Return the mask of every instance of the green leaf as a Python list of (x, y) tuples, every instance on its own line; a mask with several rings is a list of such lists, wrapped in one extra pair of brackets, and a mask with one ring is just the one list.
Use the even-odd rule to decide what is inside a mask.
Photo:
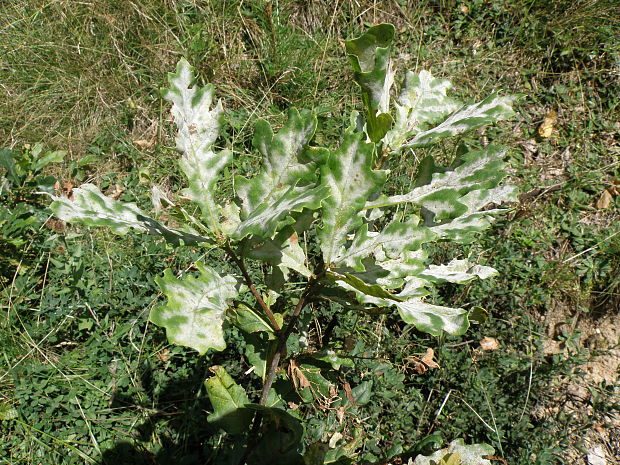
[[(465, 445), (463, 439), (456, 439), (450, 443), (447, 447), (435, 452), (429, 456), (417, 456), (412, 465), (446, 465), (450, 463), (453, 465), (491, 465), (491, 461), (485, 458), (494, 454), (494, 449), (490, 445), (484, 444), (477, 444)], [(455, 462), (455, 459), (459, 460)]]
[(466, 310), (459, 308), (452, 308), (434, 305), (424, 302), (420, 299), (416, 298), (401, 302), (394, 302), (402, 318), (406, 323), (413, 324), (419, 330), (435, 336), (439, 335), (443, 331), (453, 335), (461, 335), (465, 333), (469, 327), (468, 314)]
[(15, 162), (15, 156), (13, 151), (7, 148), (0, 149), (0, 167), (5, 169), (7, 172), (7, 179), (14, 184), (18, 184), (20, 180)]
[(366, 109), (367, 130), (370, 141), (377, 142), (382, 139), (391, 126), (393, 121), (389, 111), (389, 92), (393, 82), (393, 74), (390, 63), (391, 45), (393, 41), (395, 32), (394, 27), (390, 24), (382, 24), (369, 28), (361, 37), (345, 42), (347, 54), (354, 71), (354, 79), (361, 89), (363, 103)]
[(304, 430), (300, 420), (281, 408), (270, 407), (254, 404), (248, 404), (247, 409), (262, 412), (264, 429), (261, 439), (247, 462), (253, 464), (298, 464), (303, 463), (302, 459), (298, 452), (301, 447)]
[(213, 152), (213, 145), (220, 131), (223, 109), (220, 101), (211, 109), (213, 99), (214, 89), (212, 85), (200, 87), (194, 85), (195, 80), (193, 69), (185, 59), (180, 59), (175, 73), (169, 73), (169, 88), (164, 94), (164, 98), (172, 103), (171, 113), (178, 128), (176, 143), (177, 148), (182, 154), (179, 165), (189, 181), (189, 186), (183, 192), (187, 197), (198, 204), (209, 227), (216, 232), (221, 230), (219, 217), (220, 207), (215, 203), (214, 196), (215, 187), (220, 171), (232, 161), (232, 152), (225, 150), (218, 153)]
[(293, 187), (301, 188), (316, 183), (316, 165), (313, 160), (308, 145), (314, 135), (317, 124), (316, 116), (308, 110), (304, 110), (300, 113), (296, 108), (290, 108), (286, 125), (274, 135), (271, 127), (267, 121), (260, 119), (256, 126), (253, 144), (264, 157), (264, 164), (258, 175), (249, 179), (238, 176), (235, 180), (235, 185), (238, 197), (242, 200), (241, 219), (248, 219), (256, 209), (264, 209), (274, 203)]
[(299, 244), (299, 239), (296, 231), (291, 228), (287, 228), (280, 233), (273, 239), (268, 239), (257, 245), (250, 247), (248, 251), (243, 254), (247, 257), (265, 262), (280, 269), (285, 279), (288, 279), (288, 271), (291, 269), (296, 271), (303, 276), (310, 277), (312, 273), (306, 266), (307, 260), (306, 254)]
[(155, 308), (151, 311), (150, 320), (154, 323), (165, 328), (169, 342), (189, 347), (196, 350), (202, 355), (209, 349), (222, 350), (227, 346), (224, 341), (222, 326), (229, 299), (234, 299), (238, 295), (235, 288), (236, 280), (231, 276), (221, 277), (218, 273), (199, 262), (195, 264), (200, 273), (197, 277), (188, 276), (181, 280), (176, 278), (169, 269), (165, 270), (163, 277), (156, 277), (155, 281), (168, 300), (167, 304)]
[(263, 332), (273, 333), (273, 329), (267, 320), (266, 320), (251, 308), (240, 302), (234, 309), (232, 313), (232, 319), (237, 327), (248, 333)]
[(407, 138), (425, 129), (430, 125), (438, 123), (445, 119), (447, 115), (458, 109), (461, 105), (447, 96), (447, 90), (452, 86), (448, 80), (434, 78), (430, 72), (422, 70), (418, 75), (410, 71), (406, 73), (404, 85), (395, 107), (396, 116), (394, 126), (385, 136), (384, 142), (390, 151), (397, 152), (401, 150), (401, 146)]
[(348, 273), (341, 275), (330, 272), (330, 275), (338, 278), (338, 282), (340, 281), (347, 284), (365, 295), (382, 299), (396, 300), (400, 300), (398, 297), (392, 294), (381, 286), (377, 284), (368, 284), (356, 276)]
[(66, 154), (66, 151), (49, 151), (44, 154), (40, 157), (35, 158), (32, 163), (32, 169), (35, 173), (39, 171), (48, 165), (52, 163), (56, 163), (61, 162)]
[(383, 187), (387, 175), (385, 171), (373, 170), (371, 168), (374, 144), (369, 144), (362, 141), (363, 133), (359, 132), (355, 133), (350, 131), (345, 134), (344, 140), (339, 149), (330, 153), (328, 160), (321, 168), (321, 177), (322, 185), (328, 189), (329, 195), (322, 203), (323, 225), (317, 232), (326, 265), (330, 266), (333, 261), (342, 254), (347, 234), (362, 224), (364, 220), (358, 214), (364, 206), (367, 200)]
[(253, 412), (246, 407), (250, 402), (244, 389), (236, 384), (223, 367), (215, 366), (210, 369), (215, 375), (204, 382), (208, 396), (215, 411), (207, 417), (207, 421), (215, 424), (223, 429), (230, 434), (240, 434), (247, 432), (253, 416)]
[(460, 260), (454, 259), (446, 265), (431, 265), (419, 275), (430, 281), (439, 282), (466, 283), (471, 281), (476, 278), (485, 279), (494, 276), (498, 274), (497, 270), (491, 267), (470, 264), (468, 260)]
[(63, 221), (80, 223), (87, 226), (110, 227), (114, 233), (126, 234), (130, 229), (160, 235), (172, 243), (177, 244), (181, 241), (190, 244), (207, 241), (207, 239), (197, 235), (167, 228), (158, 222), (147, 216), (133, 203), (122, 203), (102, 194), (98, 188), (91, 184), (84, 184), (72, 190), (73, 199), (50, 195), (53, 200), (50, 207), (54, 214)]
[(336, 370), (340, 370), (340, 366), (346, 366), (352, 368), (354, 367), (354, 363), (350, 358), (345, 356), (341, 356), (332, 350), (327, 349), (316, 352), (313, 352), (310, 357), (313, 359), (321, 361), (328, 363)]
[(273, 355), (277, 347), (277, 340), (268, 338), (266, 333), (254, 333), (250, 334), (244, 334), (243, 336), (246, 343), (244, 352), (248, 361), (254, 368), (254, 373), (264, 381), (267, 369), (267, 362)]

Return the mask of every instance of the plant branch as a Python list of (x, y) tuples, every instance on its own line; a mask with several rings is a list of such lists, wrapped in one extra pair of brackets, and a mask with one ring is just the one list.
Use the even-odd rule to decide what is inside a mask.
[(278, 343), (276, 351), (270, 361), (263, 387), (259, 404), (265, 406), (269, 391), (274, 380), (276, 372), (283, 354), (286, 348), (286, 342), (293, 331), (299, 318), (301, 312), (307, 303), (309, 298), (315, 290), (315, 286), (325, 273), (322, 265), (319, 271), (310, 278), (298, 302), (288, 323), (278, 336)]
[(261, 308), (269, 320), (271, 325), (276, 332), (280, 331), (281, 328), (275, 318), (273, 313), (267, 304), (266, 304), (257, 290), (247, 270), (243, 261), (227, 243), (223, 247), (224, 250), (229, 256), (238, 266), (244, 278), (246, 284), (249, 288)]

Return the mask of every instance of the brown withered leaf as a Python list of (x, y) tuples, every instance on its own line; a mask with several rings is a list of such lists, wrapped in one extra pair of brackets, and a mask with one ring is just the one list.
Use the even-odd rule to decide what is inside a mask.
[(421, 360), (427, 367), (432, 368), (440, 368), (440, 366), (433, 360), (434, 356), (434, 350), (431, 348), (427, 348), (425, 355), (423, 356)]
[(596, 204), (597, 209), (601, 210), (609, 207), (613, 199), (612, 195), (607, 189), (603, 191)]
[(480, 341), (480, 345), (483, 351), (489, 351), (498, 350), (500, 347), (498, 340), (494, 338), (490, 337), (485, 337)]
[(116, 183), (114, 189), (110, 192), (109, 197), (110, 197), (115, 200), (119, 200), (118, 199), (122, 193), (126, 190), (125, 188), (117, 184)]
[(349, 383), (347, 382), (343, 382), (342, 385), (345, 392), (345, 394), (349, 402), (352, 406), (355, 406), (356, 404), (355, 400), (352, 393), (352, 390)]
[(430, 368), (441, 368), (434, 360), (434, 350), (431, 348), (427, 348), (426, 352), (421, 358), (416, 356), (410, 356), (405, 358), (404, 360), (412, 362), (414, 370), (418, 372), (418, 374), (423, 374)]
[(538, 129), (538, 132), (541, 138), (549, 138), (553, 133), (555, 125), (557, 121), (557, 112), (554, 110), (550, 110), (544, 118), (543, 122), (541, 124)]
[(304, 374), (295, 360), (291, 359), (289, 362), (288, 373), (290, 379), (292, 380), (296, 390), (302, 389), (306, 387), (311, 388), (311, 384), (307, 378)]
[(144, 148), (148, 149), (153, 147), (155, 145), (155, 141), (153, 140), (139, 139), (133, 141), (134, 145), (140, 148)]
[(167, 363), (169, 361), (170, 357), (170, 352), (168, 349), (164, 349), (156, 353), (157, 358), (163, 363)]

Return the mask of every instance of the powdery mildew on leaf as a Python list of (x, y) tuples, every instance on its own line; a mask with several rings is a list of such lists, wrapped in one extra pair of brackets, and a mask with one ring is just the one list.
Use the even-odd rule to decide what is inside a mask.
[(373, 144), (369, 144), (362, 141), (363, 133), (347, 132), (340, 148), (330, 153), (328, 160), (321, 168), (321, 174), (322, 184), (327, 187), (329, 194), (322, 204), (323, 227), (317, 231), (325, 263), (328, 265), (341, 254), (347, 235), (364, 221), (358, 214), (362, 210), (367, 199), (380, 190), (385, 182), (387, 175), (386, 171), (377, 171), (371, 169), (373, 150)]
[(451, 86), (450, 81), (434, 78), (430, 72), (423, 70), (418, 75), (409, 70), (406, 74), (404, 85), (398, 100), (395, 104), (395, 120), (394, 127), (385, 135), (384, 142), (391, 151), (399, 151), (400, 147), (407, 137), (411, 137), (430, 125), (440, 122), (449, 114), (458, 109), (462, 105), (447, 96), (447, 91)]
[(428, 228), (418, 227), (419, 218), (413, 217), (407, 221), (401, 222), (395, 221), (389, 224), (380, 232), (372, 233), (368, 231), (368, 225), (364, 224), (357, 230), (350, 246), (332, 261), (334, 265), (342, 263), (359, 271), (365, 270), (362, 260), (370, 255), (378, 253), (379, 249), (389, 258), (396, 259), (408, 251), (417, 249), (424, 243), (431, 241), (436, 235)]
[(259, 120), (256, 126), (253, 144), (264, 157), (264, 164), (258, 175), (250, 179), (238, 176), (235, 181), (237, 195), (242, 201), (242, 218), (246, 219), (261, 206), (266, 206), (275, 201), (285, 193), (293, 186), (303, 186), (316, 181), (316, 165), (304, 154), (315, 132), (317, 123), (316, 116), (307, 110), (300, 112), (294, 108), (290, 108), (288, 115), (288, 120), (284, 127), (274, 135), (271, 126), (264, 120)]
[(455, 259), (444, 265), (431, 265), (420, 274), (421, 277), (430, 281), (441, 282), (462, 283), (466, 283), (477, 278), (484, 279), (497, 275), (498, 271), (492, 267), (477, 265), (473, 265), (467, 260), (461, 260)]
[(186, 243), (195, 243), (207, 240), (196, 235), (170, 229), (144, 214), (134, 203), (123, 203), (106, 196), (93, 184), (84, 184), (72, 190), (73, 199), (57, 196), (51, 196), (53, 200), (50, 207), (54, 214), (63, 221), (79, 223), (89, 226), (108, 227), (117, 234), (125, 234), (131, 229), (152, 234), (160, 235), (170, 242), (177, 243), (182, 240)]
[(280, 226), (293, 223), (294, 219), (289, 215), (294, 212), (300, 212), (305, 208), (312, 210), (318, 209), (323, 199), (328, 196), (329, 192), (324, 186), (300, 188), (291, 186), (278, 197), (271, 202), (261, 203), (259, 207), (250, 214), (248, 218), (241, 222), (234, 234), (236, 238), (240, 239), (250, 234), (260, 237), (265, 238), (271, 237)]
[(220, 230), (219, 221), (219, 208), (214, 199), (213, 194), (220, 171), (232, 161), (232, 152), (225, 150), (217, 153), (213, 151), (213, 145), (218, 136), (223, 112), (220, 101), (212, 108), (214, 89), (211, 84), (201, 88), (193, 84), (195, 80), (192, 68), (186, 60), (182, 59), (178, 64), (176, 72), (168, 74), (170, 86), (163, 97), (172, 103), (171, 113), (178, 128), (176, 140), (177, 148), (182, 154), (179, 164), (189, 182), (189, 187), (182, 192), (189, 198), (198, 204), (209, 227), (216, 231)]
[(409, 141), (404, 144), (402, 148), (407, 148), (428, 145), (437, 141), (437, 139), (454, 136), (480, 127), (504, 119), (511, 117), (514, 113), (511, 106), (513, 99), (512, 97), (501, 97), (494, 94), (482, 101), (462, 108), (452, 114), (444, 121), (432, 129), (418, 133)]
[(458, 460), (454, 464), (463, 465), (491, 465), (491, 461), (483, 457), (492, 456), (495, 450), (490, 445), (484, 444), (477, 444), (465, 445), (463, 439), (456, 439), (449, 444), (446, 448), (437, 451), (429, 456), (417, 456), (415, 460), (409, 463), (413, 465), (434, 465), (446, 463), (451, 456), (457, 455)]
[(187, 276), (182, 279), (177, 279), (169, 269), (165, 270), (163, 277), (156, 277), (155, 281), (168, 300), (166, 304), (153, 309), (150, 316), (152, 322), (166, 329), (167, 337), (170, 342), (192, 348), (203, 354), (209, 349), (222, 350), (226, 347), (223, 335), (222, 326), (229, 300), (237, 296), (237, 292), (235, 288), (236, 280), (231, 276), (222, 277), (216, 272), (200, 263), (196, 263), (200, 274), (196, 276)]
[(420, 299), (415, 298), (402, 302), (395, 302), (394, 304), (397, 308), (402, 319), (407, 323), (412, 324), (419, 330), (435, 336), (439, 335), (443, 331), (453, 335), (460, 335), (465, 333), (469, 327), (468, 312), (461, 308), (453, 308), (426, 303)]

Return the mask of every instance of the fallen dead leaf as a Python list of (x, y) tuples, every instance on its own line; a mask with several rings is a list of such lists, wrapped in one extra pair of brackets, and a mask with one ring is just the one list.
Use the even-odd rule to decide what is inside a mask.
[(433, 360), (434, 356), (434, 350), (431, 348), (427, 348), (426, 352), (421, 358), (414, 356), (406, 357), (404, 360), (412, 362), (414, 370), (418, 372), (418, 374), (423, 374), (430, 368), (440, 368), (440, 366)]
[(600, 210), (605, 209), (609, 207), (613, 199), (612, 195), (607, 189), (603, 191), (596, 204), (597, 209)]
[(122, 193), (126, 190), (125, 188), (116, 184), (113, 191), (108, 196), (115, 200), (119, 200), (118, 199)]
[(352, 390), (349, 383), (348, 382), (344, 382), (343, 384), (343, 388), (345, 392), (345, 394), (349, 402), (352, 406), (355, 406), (356, 404), (355, 400), (352, 394)]
[(170, 352), (168, 349), (164, 349), (156, 353), (157, 358), (161, 361), (161, 362), (166, 363), (169, 361), (170, 357)]
[(433, 360), (434, 356), (434, 350), (431, 348), (427, 348), (425, 355), (422, 357), (421, 361), (430, 368), (440, 368), (440, 366)]
[(494, 338), (490, 337), (485, 337), (480, 341), (480, 345), (483, 351), (487, 351), (498, 350), (500, 347), (498, 340)]
[(540, 137), (545, 138), (549, 138), (553, 133), (555, 125), (557, 121), (557, 112), (554, 110), (550, 110), (545, 117), (541, 125), (539, 126), (538, 131)]
[(145, 139), (139, 139), (133, 141), (134, 145), (135, 145), (140, 148), (151, 148), (155, 145), (155, 141), (153, 140), (150, 141)]
[(306, 387), (311, 388), (311, 384), (307, 378), (303, 373), (299, 366), (295, 360), (290, 360), (288, 370), (289, 378), (292, 380), (296, 390), (302, 389)]

